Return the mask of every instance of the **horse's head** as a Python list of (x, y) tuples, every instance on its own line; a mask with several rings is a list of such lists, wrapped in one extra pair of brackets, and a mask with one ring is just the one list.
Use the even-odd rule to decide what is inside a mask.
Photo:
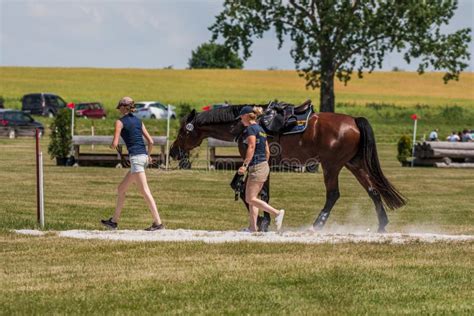
[(202, 132), (199, 127), (195, 123), (195, 119), (197, 114), (194, 108), (191, 113), (184, 118), (181, 122), (180, 128), (176, 139), (173, 143), (170, 149), (170, 155), (173, 159), (180, 160), (184, 158), (188, 155), (189, 151), (196, 147), (200, 145), (204, 137)]
[(180, 160), (188, 156), (189, 151), (199, 146), (206, 137), (211, 137), (226, 141), (233, 141), (243, 132), (244, 127), (240, 120), (239, 115), (242, 105), (233, 105), (198, 113), (194, 110), (182, 120), (178, 135), (170, 150), (170, 156), (174, 159)]

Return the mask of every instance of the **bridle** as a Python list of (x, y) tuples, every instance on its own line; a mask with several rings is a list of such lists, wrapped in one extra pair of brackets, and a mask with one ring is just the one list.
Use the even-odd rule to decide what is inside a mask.
[[(186, 124), (184, 128), (185, 130), (185, 135), (187, 136), (194, 131), (195, 127), (195, 118), (192, 119), (194, 120), (192, 120)], [(187, 156), (187, 152), (179, 146), (177, 149), (178, 151), (178, 155), (181, 157), (185, 157)], [(183, 140), (183, 136), (182, 133), (178, 133), (177, 139), (175, 140), (179, 141)]]
[(187, 135), (193, 131), (194, 129), (194, 120), (186, 124), (185, 128), (186, 132)]

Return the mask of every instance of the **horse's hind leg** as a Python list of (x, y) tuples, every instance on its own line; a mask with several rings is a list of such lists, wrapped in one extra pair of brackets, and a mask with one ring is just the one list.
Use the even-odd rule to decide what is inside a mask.
[(372, 200), (374, 204), (378, 219), (379, 224), (378, 231), (380, 233), (384, 233), (386, 232), (385, 228), (389, 221), (379, 193), (375, 188), (372, 181), (370, 174), (368, 173), (360, 160), (356, 160), (346, 164), (346, 167), (352, 172), (359, 182), (365, 189)]
[(335, 167), (325, 168), (325, 164), (322, 164), (323, 169), (324, 173), (324, 178), (326, 189), (326, 201), (324, 206), (317, 218), (313, 224), (314, 229), (321, 230), (324, 226), (328, 218), (333, 207), (340, 196), (338, 184), (338, 178), (340, 171), (343, 167)]

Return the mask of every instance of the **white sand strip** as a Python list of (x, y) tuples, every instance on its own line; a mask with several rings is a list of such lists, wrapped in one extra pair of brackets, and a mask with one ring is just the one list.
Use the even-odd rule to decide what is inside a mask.
[[(397, 233), (380, 234), (374, 233), (332, 234), (318, 233), (307, 231), (291, 231), (278, 233), (274, 232), (264, 233), (249, 233), (233, 231), (217, 231), (189, 230), (180, 229), (176, 230), (165, 230), (153, 232), (148, 232), (141, 230), (119, 230), (115, 231), (93, 230), (73, 230), (53, 232), (59, 236), (80, 239), (94, 239), (124, 241), (133, 241), (146, 242), (150, 241), (163, 242), (188, 242), (221, 243), (249, 242), (272, 243), (301, 243), (305, 244), (342, 243), (382, 243), (401, 244), (413, 242), (433, 243), (434, 242), (457, 242), (474, 241), (474, 235), (450, 235), (426, 233), (407, 234)], [(31, 230), (16, 230), (17, 233), (29, 235), (41, 235), (42, 232)]]
[(34, 230), (27, 229), (23, 229), (21, 230), (14, 230), (16, 233), (24, 235), (38, 236), (42, 236), (46, 234), (45, 233), (44, 231)]

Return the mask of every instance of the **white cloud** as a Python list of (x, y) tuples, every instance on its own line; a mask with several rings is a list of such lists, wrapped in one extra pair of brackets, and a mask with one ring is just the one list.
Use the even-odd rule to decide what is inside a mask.
[[(35, 0), (0, 0), (0, 65), (42, 66), (82, 66), (105, 67), (158, 67), (172, 64), (176, 68), (185, 68), (192, 50), (202, 43), (208, 41), (211, 35), (207, 28), (213, 23), (215, 15), (220, 12), (223, 0), (166, 0)], [(257, 39), (252, 49), (254, 54), (246, 63), (246, 68), (263, 69), (273, 66), (283, 69), (291, 69), (295, 66), (288, 52), (292, 42), (286, 42), (282, 50), (277, 50), (277, 43), (274, 33), (270, 32), (262, 39)], [(449, 31), (473, 25), (472, 9), (473, 1), (461, 0), (460, 5)], [(393, 55), (386, 59), (385, 69), (390, 69), (395, 65), (407, 70), (415, 69), (416, 65), (406, 66), (400, 56)], [(474, 59), (473, 43), (471, 43), (471, 51)]]

